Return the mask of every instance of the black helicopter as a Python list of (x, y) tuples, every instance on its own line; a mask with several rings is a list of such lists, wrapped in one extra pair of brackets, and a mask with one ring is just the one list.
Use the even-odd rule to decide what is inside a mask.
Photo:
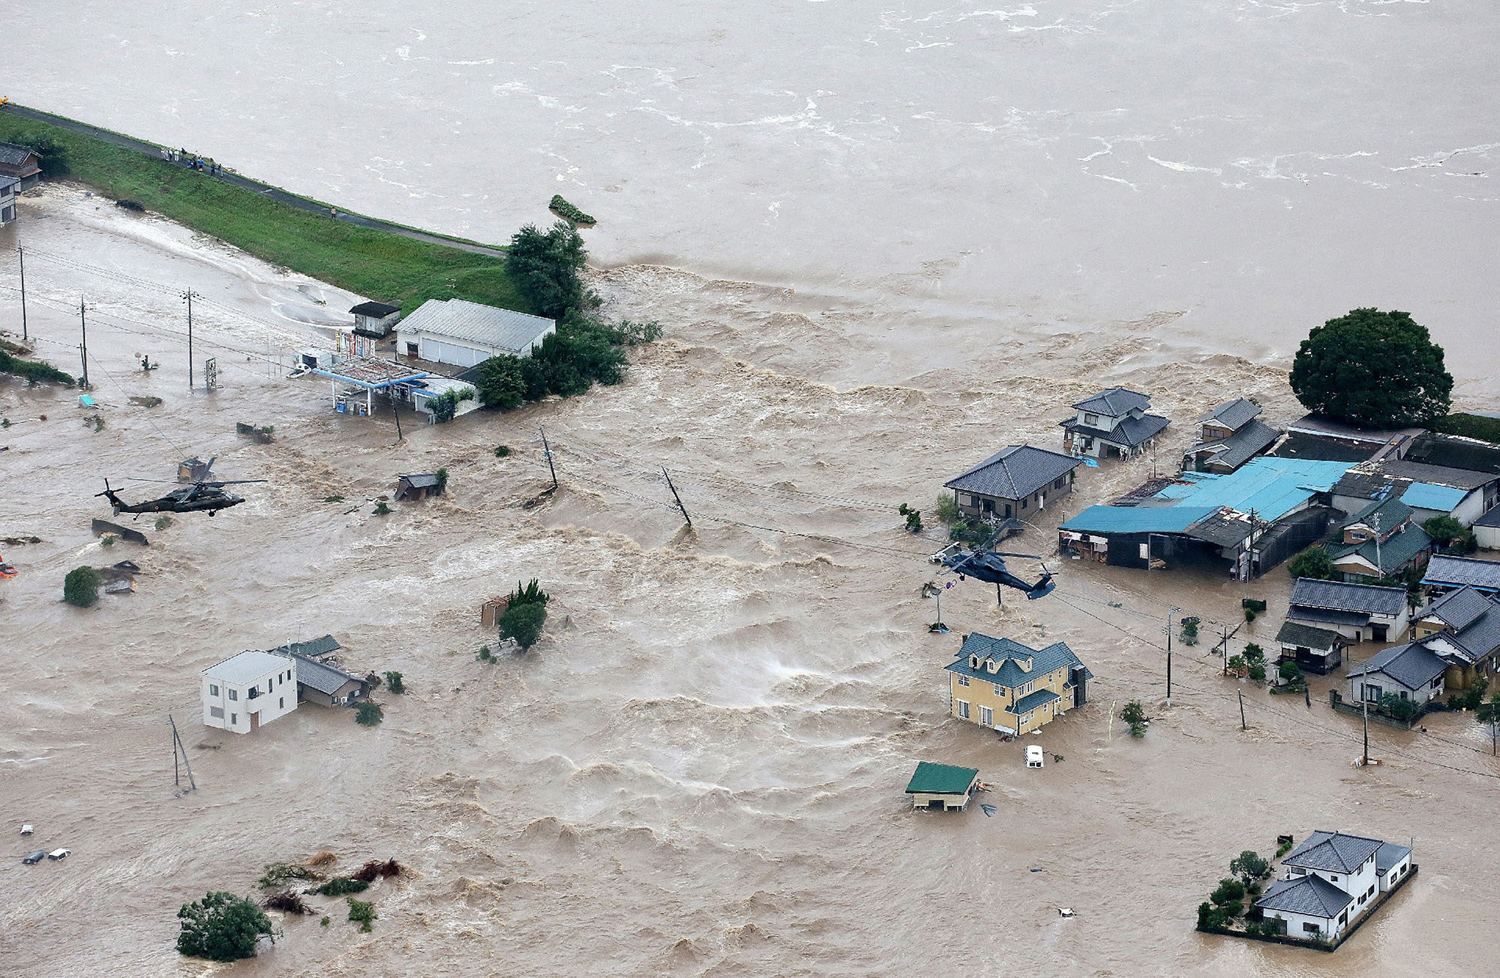
[(970, 576), (996, 585), (997, 601), (1000, 601), (1002, 585), (1024, 592), (1030, 601), (1046, 596), (1054, 590), (1053, 575), (1043, 567), (1043, 575), (1034, 585), (1008, 572), (1004, 557), (1040, 559), (1039, 555), (997, 552), (989, 549), (996, 538), (992, 537), (988, 542), (970, 551), (939, 554), (933, 559), (959, 575), (960, 581)]
[(150, 513), (183, 513), (207, 511), (211, 518), (217, 511), (243, 503), (245, 499), (224, 490), (224, 486), (238, 484), (258, 483), (268, 481), (263, 479), (218, 481), (201, 481), (172, 491), (161, 497), (134, 504), (125, 503), (110, 487), (107, 478), (105, 491), (95, 495), (109, 498), (114, 514), (125, 513), (141, 514)]

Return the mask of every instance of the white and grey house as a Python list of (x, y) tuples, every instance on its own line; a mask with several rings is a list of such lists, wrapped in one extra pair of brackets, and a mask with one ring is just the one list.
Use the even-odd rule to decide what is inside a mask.
[(1064, 430), (1063, 446), (1067, 454), (1102, 458), (1114, 456), (1127, 458), (1149, 450), (1154, 444), (1155, 437), (1170, 424), (1167, 418), (1147, 413), (1150, 403), (1150, 395), (1114, 386), (1073, 405), (1076, 416), (1059, 423)]
[(1299, 578), (1293, 588), (1286, 620), (1330, 630), (1353, 642), (1398, 640), (1407, 630), (1410, 612), (1405, 588)]
[(1358, 701), (1377, 704), (1384, 696), (1393, 695), (1420, 705), (1443, 695), (1447, 662), (1428, 647), (1429, 638), (1386, 649), (1348, 671), (1351, 697)]
[(262, 726), (296, 710), (299, 698), (296, 663), (287, 657), (263, 651), (244, 651), (212, 666), (202, 672), (201, 689), (204, 722), (206, 726), (241, 734), (254, 732)]
[(1336, 832), (1316, 831), (1282, 860), (1287, 875), (1271, 884), (1255, 905), (1266, 920), (1279, 921), (1287, 936), (1324, 941), (1335, 941), (1371, 909), (1379, 894), (1399, 884), (1412, 869), (1412, 849), (1379, 840)]

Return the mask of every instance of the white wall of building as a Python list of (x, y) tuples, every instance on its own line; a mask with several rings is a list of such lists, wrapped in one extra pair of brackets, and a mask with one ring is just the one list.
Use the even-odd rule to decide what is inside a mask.
[(231, 683), (205, 674), (202, 678), (201, 694), (205, 726), (243, 734), (292, 712), (297, 708), (298, 696), (294, 662), (286, 659), (284, 665), (260, 675), (250, 682)]
[[(511, 351), (489, 346), (471, 341), (432, 335), (403, 328), (404, 323), (397, 325), (397, 351), (400, 356), (409, 356), (409, 344), (417, 344), (419, 358), (427, 361), (466, 367), (474, 366), (494, 356), (501, 355), (511, 355)], [(555, 333), (555, 326), (550, 326), (518, 355), (527, 356), (544, 341), (545, 337)]]
[(1409, 870), (1411, 863), (1411, 853), (1389, 868), (1387, 872), (1379, 877), (1379, 892), (1386, 892), (1395, 884), (1400, 881)]
[[(1316, 938), (1327, 940), (1333, 940), (1347, 928), (1347, 924), (1340, 924), (1338, 920), (1278, 910), (1266, 910), (1265, 917), (1269, 919), (1278, 919), (1286, 921), (1288, 936), (1301, 939)], [(1317, 933), (1306, 930), (1304, 925), (1311, 925), (1317, 929)]]
[(1472, 528), (1479, 546), (1487, 550), (1500, 550), (1500, 526), (1477, 526)]

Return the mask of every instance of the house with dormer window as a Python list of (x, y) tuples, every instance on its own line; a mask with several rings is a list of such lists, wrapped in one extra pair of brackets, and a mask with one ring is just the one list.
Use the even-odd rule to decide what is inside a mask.
[(1345, 581), (1360, 582), (1392, 577), (1407, 570), (1419, 568), (1425, 564), (1433, 545), (1431, 537), (1413, 522), (1414, 509), (1394, 496), (1370, 504), (1342, 523), (1339, 538), (1332, 546), (1329, 553), (1334, 569), (1340, 573)]
[(1329, 942), (1336, 940), (1376, 904), (1379, 894), (1395, 888), (1414, 870), (1411, 848), (1337, 832), (1315, 831), (1281, 861), (1287, 873), (1269, 886), (1255, 905), (1267, 920), (1280, 922), (1283, 933), (1291, 937)]
[(1013, 640), (974, 633), (966, 636), (956, 661), (945, 668), (950, 674), (950, 715), (1008, 735), (1020, 735), (1039, 728), (1052, 719), (1087, 701), (1087, 682), (1093, 675), (1065, 643), (1058, 642), (1037, 651)]
[(1064, 430), (1064, 451), (1069, 455), (1099, 458), (1115, 457), (1126, 458), (1143, 453), (1153, 447), (1155, 438), (1169, 423), (1167, 418), (1147, 413), (1150, 403), (1149, 395), (1115, 386), (1073, 405), (1076, 416), (1059, 423)]

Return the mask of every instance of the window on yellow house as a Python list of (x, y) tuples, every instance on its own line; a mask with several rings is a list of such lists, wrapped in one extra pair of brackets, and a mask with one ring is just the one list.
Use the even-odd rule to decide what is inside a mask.
[(958, 711), (958, 716), (963, 719), (970, 719), (970, 704), (966, 701), (958, 700), (956, 703)]
[(970, 686), (970, 681), (969, 677), (960, 675), (958, 678), (958, 685), (962, 687), (966, 687)]

